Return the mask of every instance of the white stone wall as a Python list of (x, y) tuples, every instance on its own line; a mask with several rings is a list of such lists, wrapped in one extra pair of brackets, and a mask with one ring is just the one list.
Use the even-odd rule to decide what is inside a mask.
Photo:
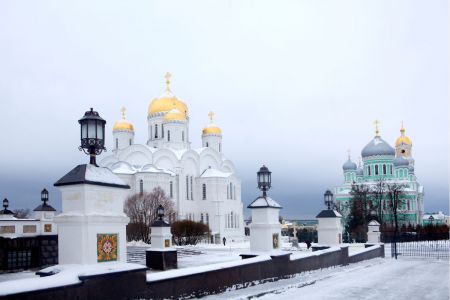
[(202, 147), (208, 147), (213, 149), (218, 152), (222, 152), (223, 151), (222, 146), (222, 136), (220, 135), (215, 135), (210, 134), (206, 135), (202, 135)]
[(341, 222), (341, 218), (337, 217), (335, 218), (318, 218), (318, 228), (317, 226), (318, 234), (318, 243), (324, 245), (336, 245), (342, 243), (342, 236), (343, 228)]
[[(250, 230), (250, 250), (253, 252), (266, 251), (270, 251), (279, 250), (281, 246), (281, 225), (279, 221), (279, 208), (254, 208), (251, 210), (252, 216), (252, 222), (249, 226)], [(278, 248), (274, 248), (273, 240), (274, 234), (278, 234)]]

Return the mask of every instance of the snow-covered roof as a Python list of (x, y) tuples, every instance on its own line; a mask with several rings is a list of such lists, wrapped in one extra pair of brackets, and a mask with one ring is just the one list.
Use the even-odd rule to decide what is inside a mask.
[(166, 173), (171, 175), (175, 175), (175, 173), (171, 171), (166, 169), (158, 168), (151, 164), (148, 164), (144, 166), (139, 170), (139, 172), (154, 173)]
[(205, 178), (217, 177), (224, 178), (230, 177), (233, 174), (229, 172), (223, 172), (219, 170), (211, 168), (208, 168), (202, 173), (200, 177)]
[(269, 207), (274, 208), (282, 208), (281, 205), (271, 198), (267, 196), (261, 196), (257, 198), (249, 205), (248, 204), (248, 208), (265, 208)]
[(342, 217), (342, 215), (338, 212), (335, 210), (327, 209), (329, 210), (324, 210), (319, 213), (316, 217), (317, 218), (333, 218)]
[(130, 187), (121, 179), (116, 175), (109, 169), (104, 167), (98, 167), (94, 165), (90, 164), (79, 165), (73, 169), (65, 175), (54, 184), (56, 186), (62, 186), (78, 184), (85, 184), (100, 185), (116, 187), (129, 189)]

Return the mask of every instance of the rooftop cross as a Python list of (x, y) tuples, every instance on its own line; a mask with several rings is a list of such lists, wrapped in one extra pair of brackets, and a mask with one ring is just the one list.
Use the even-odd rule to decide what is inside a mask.
[(172, 76), (171, 73), (167, 72), (166, 72), (165, 76), (164, 76), (166, 80), (165, 82), (166, 84), (166, 91), (170, 91), (170, 81)]
[(351, 158), (351, 150), (349, 149), (347, 151), (348, 155), (348, 159), (350, 162)]
[(211, 124), (213, 121), (214, 114), (211, 110), (208, 114), (208, 115), (210, 119)]
[(125, 107), (122, 107), (120, 110), (122, 114), (122, 119), (125, 119), (125, 115), (126, 109)]
[(379, 135), (379, 126), (380, 122), (379, 120), (375, 120), (374, 123), (375, 127), (375, 131), (377, 138)]

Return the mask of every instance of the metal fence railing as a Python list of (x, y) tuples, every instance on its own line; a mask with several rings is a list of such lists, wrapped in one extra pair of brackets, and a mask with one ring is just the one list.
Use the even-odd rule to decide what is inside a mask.
[(396, 242), (396, 248), (394, 243), (391, 244), (391, 256), (395, 258), (395, 249), (397, 249), (397, 257), (421, 257), (426, 258), (445, 259), (449, 259), (450, 247), (450, 240), (428, 240), (426, 241), (420, 241)]

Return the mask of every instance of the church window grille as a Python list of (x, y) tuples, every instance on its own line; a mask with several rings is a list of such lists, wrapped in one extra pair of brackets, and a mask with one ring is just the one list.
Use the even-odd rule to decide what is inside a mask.
[(168, 130), (167, 135), (167, 140), (170, 141), (171, 139), (170, 130)]
[(155, 124), (155, 138), (158, 138), (158, 124)]
[(379, 175), (379, 166), (377, 165), (375, 165), (375, 175)]
[(189, 178), (190, 177), (186, 176), (186, 199), (189, 200)]
[(170, 198), (173, 198), (173, 183), (174, 182), (170, 181), (169, 188), (169, 192)]
[(202, 199), (205, 200), (206, 200), (206, 184), (202, 184)]
[(139, 183), (140, 185), (140, 194), (142, 195), (143, 194), (144, 184), (142, 178)]
[(190, 180), (190, 194), (191, 200), (194, 200), (193, 193), (193, 178), (191, 175)]
[(206, 213), (206, 223), (209, 227), (209, 215), (210, 214)]
[(387, 173), (386, 166), (387, 165), (383, 164), (383, 174), (386, 175)]
[(118, 148), (118, 139), (117, 137), (115, 141), (116, 147), (117, 150)]

